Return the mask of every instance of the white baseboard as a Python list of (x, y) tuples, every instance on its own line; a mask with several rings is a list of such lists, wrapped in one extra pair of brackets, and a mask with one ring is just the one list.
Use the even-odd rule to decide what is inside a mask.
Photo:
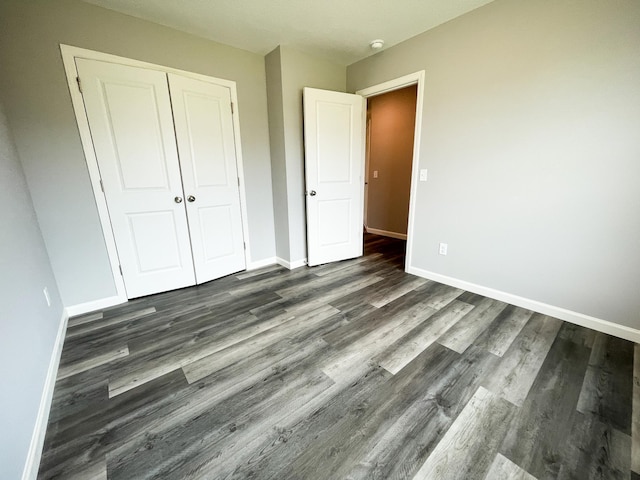
[(276, 263), (290, 270), (291, 270), (307, 265), (307, 260), (306, 258), (290, 262), (279, 257), (276, 257)]
[(61, 318), (45, 381), (35, 425), (31, 440), (24, 471), (23, 470), (22, 480), (34, 480), (37, 476), (46, 434), (49, 416), (59, 364), (65, 337), (68, 320), (68, 315), (64, 309)]
[(67, 316), (71, 317), (99, 310), (124, 303), (129, 299), (118, 296), (114, 296), (93, 301), (66, 307)]
[(388, 237), (405, 240), (407, 239), (407, 234), (405, 234), (393, 232), (377, 229), (369, 227), (365, 227), (365, 230), (369, 233)]
[(276, 257), (270, 257), (268, 258), (251, 262), (246, 266), (246, 270), (249, 271), (273, 265), (277, 263)]
[(406, 272), (425, 278), (478, 294), (560, 319), (578, 325), (640, 344), (640, 330), (615, 323), (541, 302), (469, 282), (413, 267), (408, 267)]

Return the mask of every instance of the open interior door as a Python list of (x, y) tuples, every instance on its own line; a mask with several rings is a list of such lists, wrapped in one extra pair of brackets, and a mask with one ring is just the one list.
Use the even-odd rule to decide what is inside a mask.
[(357, 257), (363, 255), (363, 216), (364, 126), (365, 99), (358, 95), (308, 88), (304, 88), (304, 124), (308, 261), (310, 266)]

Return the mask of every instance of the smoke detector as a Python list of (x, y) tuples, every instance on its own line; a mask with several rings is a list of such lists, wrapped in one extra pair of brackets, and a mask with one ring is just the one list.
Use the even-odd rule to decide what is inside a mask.
[(381, 39), (378, 39), (371, 41), (370, 44), (371, 49), (375, 50), (379, 50), (383, 48), (384, 44), (384, 41)]

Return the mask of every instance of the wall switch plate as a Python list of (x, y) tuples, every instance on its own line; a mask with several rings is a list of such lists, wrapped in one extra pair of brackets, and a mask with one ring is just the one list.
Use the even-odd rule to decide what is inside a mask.
[(448, 248), (448, 244), (444, 243), (440, 243), (439, 246), (439, 254), (442, 255), (447, 255)]
[(421, 182), (426, 182), (428, 177), (428, 174), (427, 169), (421, 169), (420, 171), (419, 178)]
[(47, 306), (49, 307), (51, 306), (51, 302), (49, 294), (48, 289), (49, 288), (45, 287), (44, 286), (43, 293), (45, 297), (46, 303), (47, 301)]
[(378, 172), (379, 171), (375, 170), (373, 172), (373, 178), (378, 178)]

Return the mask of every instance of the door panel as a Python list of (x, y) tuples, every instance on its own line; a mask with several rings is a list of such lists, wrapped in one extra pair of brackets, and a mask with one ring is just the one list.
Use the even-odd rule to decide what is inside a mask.
[(351, 216), (352, 209), (350, 199), (339, 199), (335, 200), (326, 200), (318, 202), (318, 223), (321, 225), (332, 225), (332, 228), (319, 229), (319, 244), (325, 247), (344, 245), (351, 243), (351, 225), (352, 221)]
[[(193, 172), (194, 187), (227, 186), (229, 178), (226, 161), (231, 155), (235, 163), (235, 151), (226, 152), (227, 147), (233, 150), (233, 145), (225, 144), (222, 107), (220, 98), (213, 98), (182, 89), (183, 108), (182, 113), (186, 122), (186, 133), (189, 143), (186, 158), (181, 157), (181, 161), (189, 161)], [(181, 88), (182, 82), (172, 79), (173, 88)], [(228, 93), (228, 89), (223, 89), (222, 94)]]
[(230, 206), (224, 206), (201, 207), (197, 209), (199, 217), (199, 223), (201, 227), (201, 237), (207, 240), (203, 242), (204, 248), (204, 258), (205, 262), (210, 262), (233, 254), (234, 250), (234, 244), (232, 235), (220, 235), (219, 231), (231, 231), (233, 227), (232, 212)]
[(182, 200), (183, 195), (166, 73), (87, 59), (75, 59), (83, 87), (83, 97), (119, 257), (128, 298), (132, 298), (191, 285), (195, 282), (184, 202), (176, 203), (175, 198)]
[(353, 158), (352, 141), (353, 130), (352, 119), (352, 105), (346, 105), (317, 101), (315, 105), (317, 109), (317, 116), (316, 133), (321, 136), (317, 146), (317, 155), (318, 163), (317, 168), (318, 184), (332, 185), (352, 182), (353, 162), (358, 160)]
[(363, 252), (363, 196), (364, 136), (363, 125), (364, 99), (357, 95), (307, 88), (304, 88), (305, 159), (308, 248), (308, 262), (309, 266), (361, 256)]
[[(162, 120), (159, 115), (155, 89), (153, 85), (120, 84), (106, 81), (102, 85), (103, 105), (106, 123), (114, 150), (116, 166), (119, 174), (121, 191), (143, 189), (169, 189), (168, 174), (162, 139)], [(133, 135), (132, 126), (136, 127)]]
[(169, 73), (169, 81), (184, 189), (187, 197), (193, 196), (194, 200), (187, 203), (187, 213), (191, 234), (192, 249), (197, 282), (201, 283), (245, 269), (245, 257), (232, 116), (230, 90), (225, 87)]
[[(141, 275), (151, 274), (165, 270), (171, 270), (181, 267), (183, 263), (180, 253), (179, 244), (175, 229), (176, 221), (174, 211), (167, 211), (142, 212), (127, 215), (129, 222), (129, 231), (137, 259), (137, 272)], [(158, 241), (161, 237), (162, 241)]]

